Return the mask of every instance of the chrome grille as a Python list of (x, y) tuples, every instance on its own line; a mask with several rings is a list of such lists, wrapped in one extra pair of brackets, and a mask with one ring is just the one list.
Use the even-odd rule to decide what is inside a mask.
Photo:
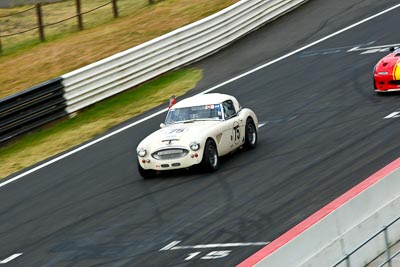
[(169, 149), (165, 149), (157, 151), (152, 154), (152, 157), (158, 160), (165, 160), (178, 159), (183, 157), (187, 155), (189, 152), (188, 150), (179, 148), (167, 148)]

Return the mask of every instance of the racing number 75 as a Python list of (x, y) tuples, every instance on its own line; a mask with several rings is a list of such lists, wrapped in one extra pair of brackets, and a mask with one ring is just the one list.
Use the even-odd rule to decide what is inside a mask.
[(234, 141), (235, 144), (238, 144), (240, 141), (241, 134), (240, 133), (240, 126), (238, 122), (236, 120), (233, 125), (233, 129)]

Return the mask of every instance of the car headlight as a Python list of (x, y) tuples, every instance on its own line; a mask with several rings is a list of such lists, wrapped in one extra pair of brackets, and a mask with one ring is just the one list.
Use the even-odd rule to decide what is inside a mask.
[(191, 142), (189, 146), (190, 146), (191, 150), (196, 151), (200, 149), (200, 144), (197, 142)]
[(144, 157), (146, 154), (146, 149), (142, 148), (138, 148), (137, 151), (137, 155), (140, 157)]
[(386, 71), (381, 71), (383, 72), (378, 72), (378, 75), (386, 75), (390, 74)]

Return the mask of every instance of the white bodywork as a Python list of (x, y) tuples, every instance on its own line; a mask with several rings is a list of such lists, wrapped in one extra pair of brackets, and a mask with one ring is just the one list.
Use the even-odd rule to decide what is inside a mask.
[[(209, 94), (197, 95), (180, 101), (169, 110), (165, 126), (145, 138), (137, 147), (137, 152), (145, 150), (145, 156), (138, 156), (139, 163), (142, 168), (148, 170), (167, 170), (185, 168), (201, 163), (203, 157), (205, 144), (208, 139), (212, 139), (216, 145), (218, 156), (222, 156), (227, 154), (242, 146), (245, 142), (245, 128), (247, 119), (251, 119), (254, 123), (256, 129), (258, 129), (258, 121), (255, 113), (251, 110), (246, 108), (242, 108), (234, 97), (226, 94), (213, 93)], [(192, 119), (182, 122), (167, 123), (169, 116), (179, 108), (203, 107), (202, 112), (206, 110), (215, 114), (215, 117), (207, 119)], [(225, 110), (223, 102), (225, 106), (229, 103), (234, 105), (235, 113), (229, 116)], [(199, 149), (195, 151), (189, 145), (193, 143), (199, 143)]]

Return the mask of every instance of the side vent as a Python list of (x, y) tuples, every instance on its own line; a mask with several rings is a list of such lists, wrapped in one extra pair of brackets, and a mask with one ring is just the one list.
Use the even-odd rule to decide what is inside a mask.
[(222, 137), (222, 133), (221, 133), (217, 135), (216, 138), (218, 144), (220, 144), (221, 139)]

